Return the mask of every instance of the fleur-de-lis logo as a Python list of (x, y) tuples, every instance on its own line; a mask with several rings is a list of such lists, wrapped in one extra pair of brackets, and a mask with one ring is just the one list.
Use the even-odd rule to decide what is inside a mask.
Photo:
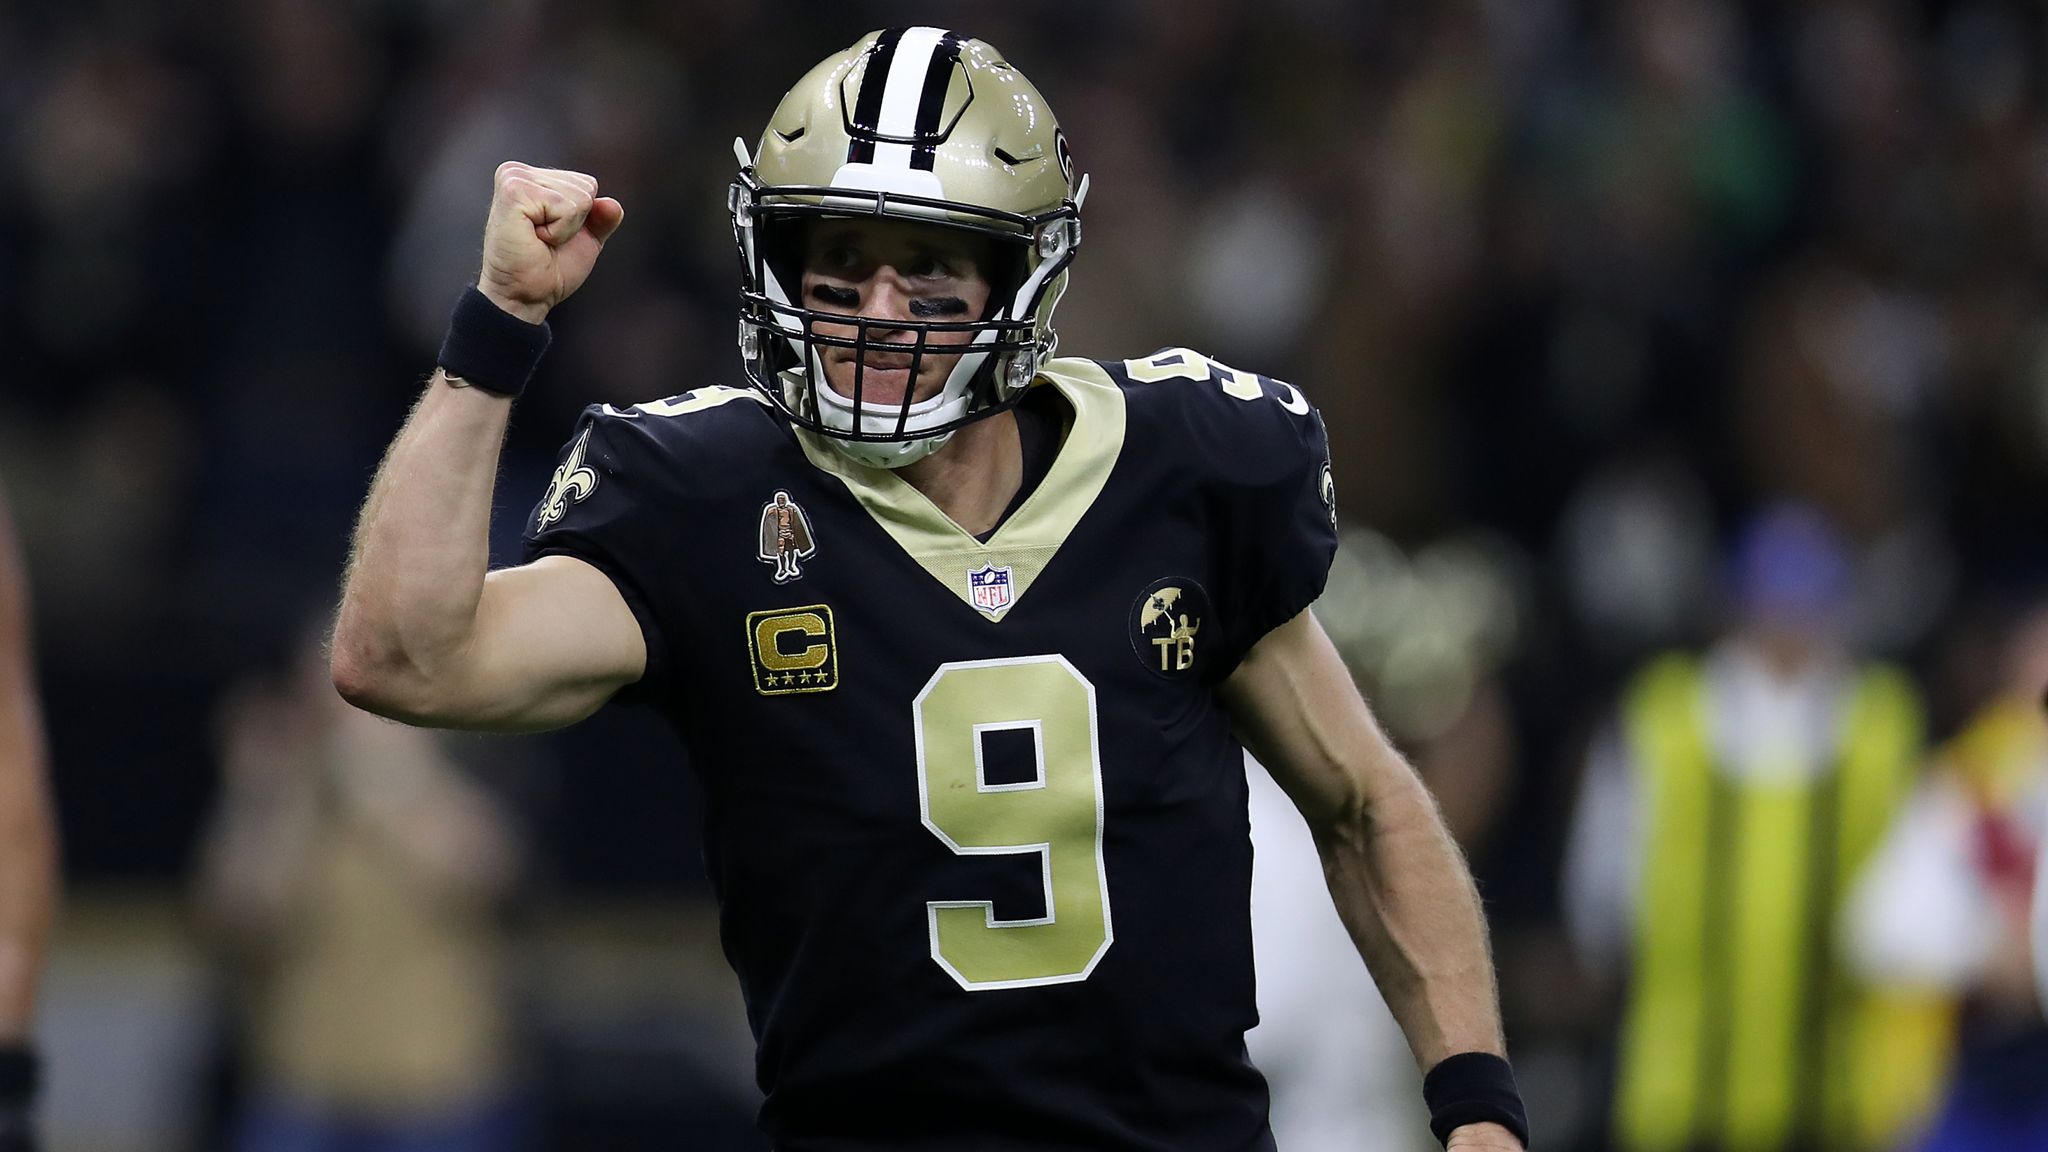
[(587, 427), (572, 446), (567, 456), (554, 472), (550, 485), (538, 511), (538, 528), (544, 529), (565, 516), (569, 503), (585, 500), (594, 490), (598, 482), (596, 472), (583, 465), (591, 430)]

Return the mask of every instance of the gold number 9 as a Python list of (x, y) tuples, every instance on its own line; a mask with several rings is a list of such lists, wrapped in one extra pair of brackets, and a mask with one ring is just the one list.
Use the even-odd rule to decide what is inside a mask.
[[(999, 920), (990, 900), (931, 901), (927, 903), (932, 959), (969, 992), (1084, 981), (1113, 941), (1103, 850), (1102, 780), (1093, 685), (1060, 655), (1045, 655), (944, 664), (930, 678), (913, 705), (921, 812), (925, 827), (959, 855), (1039, 855), (1045, 893), (1045, 915), (1036, 919)], [(1036, 759), (1036, 778), (1018, 783), (988, 784), (982, 766), (982, 734), (1002, 730), (1029, 730)]]

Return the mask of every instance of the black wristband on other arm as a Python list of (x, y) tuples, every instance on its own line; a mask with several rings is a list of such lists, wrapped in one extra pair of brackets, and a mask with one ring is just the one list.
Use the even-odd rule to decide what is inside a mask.
[(551, 331), (547, 323), (529, 324), (500, 308), (473, 285), (464, 292), (454, 308), (437, 363), (451, 378), (500, 396), (515, 397), (522, 392), (551, 341)]
[(0, 1046), (0, 1108), (23, 1107), (33, 1101), (38, 1089), (40, 1076), (39, 1060), (35, 1053), (25, 1045)]
[(1448, 1057), (1431, 1069), (1424, 1078), (1423, 1093), (1431, 1115), (1431, 1129), (1440, 1143), (1447, 1143), (1453, 1130), (1467, 1124), (1490, 1122), (1506, 1127), (1527, 1149), (1529, 1137), (1524, 1106), (1507, 1060), (1486, 1052), (1468, 1052)]

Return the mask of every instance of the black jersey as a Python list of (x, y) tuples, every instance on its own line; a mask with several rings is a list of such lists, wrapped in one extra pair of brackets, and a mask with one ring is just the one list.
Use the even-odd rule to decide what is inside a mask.
[(527, 555), (572, 554), (612, 577), (646, 633), (647, 674), (626, 693), (659, 709), (679, 732), (706, 791), (706, 856), (728, 958), (739, 977), (757, 1043), (763, 1126), (780, 1149), (1251, 1149), (1270, 1146), (1265, 1083), (1246, 1058), (1243, 1035), (1256, 1021), (1249, 914), (1251, 861), (1242, 752), (1212, 691), (1253, 643), (1319, 595), (1335, 546), (1326, 440), (1320, 418), (1294, 388), (1175, 350), (1127, 363), (1055, 360), (1035, 386), (1057, 388), (1073, 414), (1049, 473), (984, 544), (960, 529), (894, 473), (858, 465), (782, 421), (750, 391), (718, 386), (630, 409), (588, 409), (528, 529)]

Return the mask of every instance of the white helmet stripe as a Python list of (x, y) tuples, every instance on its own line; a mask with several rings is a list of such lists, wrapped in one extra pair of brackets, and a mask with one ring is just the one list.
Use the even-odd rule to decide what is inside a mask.
[[(919, 109), (924, 93), (926, 76), (933, 55), (946, 33), (943, 29), (921, 26), (906, 29), (897, 43), (885, 81), (876, 129), (881, 136), (908, 138), (915, 135)], [(877, 142), (873, 163), (878, 167), (908, 169), (911, 165), (911, 145)], [(872, 81), (863, 79), (863, 87)]]

